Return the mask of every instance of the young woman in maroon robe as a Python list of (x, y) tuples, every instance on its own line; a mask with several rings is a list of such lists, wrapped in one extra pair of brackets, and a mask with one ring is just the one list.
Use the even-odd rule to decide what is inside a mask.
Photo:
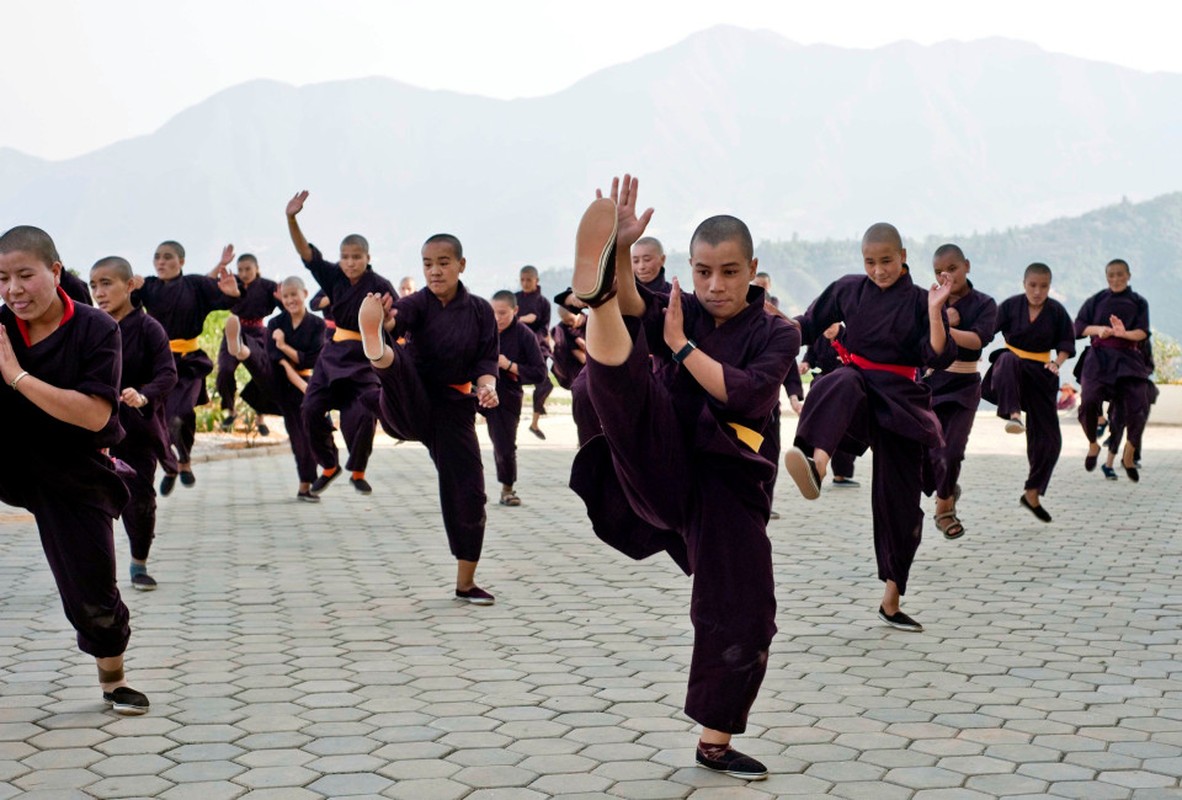
[(489, 435), (493, 445), (497, 479), (501, 484), (500, 505), (518, 506), (522, 503), (514, 488), (517, 476), (516, 443), (524, 393), (523, 385), (539, 384), (544, 380), (548, 381), (548, 375), (536, 335), (528, 326), (517, 320), (517, 299), (513, 291), (503, 290), (493, 294), (491, 303), (499, 336), (497, 395), (500, 402), (493, 408), (481, 408), (480, 413), (486, 418)]
[(0, 501), (32, 512), (68, 620), (76, 630), (79, 649), (96, 658), (103, 699), (119, 714), (143, 714), (149, 709), (148, 697), (128, 686), (123, 670), (124, 654), (130, 637), (129, 614), (117, 588), (113, 520), (127, 505), (128, 491), (105, 450), (123, 437), (117, 410), (120, 399), (121, 345), (118, 324), (105, 312), (73, 301), (57, 286), (62, 266), (52, 239), (41, 229), (20, 225), (0, 237), (0, 380), (0, 416), (6, 423), (6, 458), (0, 460)]
[[(552, 357), (552, 345), (549, 338), (550, 321), (551, 317), (549, 300), (542, 294), (537, 268), (527, 265), (520, 270), (519, 277), (522, 289), (515, 294), (518, 311), (517, 320), (524, 324), (534, 333), (544, 361)], [(539, 425), (541, 417), (546, 414), (545, 402), (552, 392), (553, 387), (547, 372), (535, 382), (532, 402), (533, 406), (533, 414), (529, 429), (538, 439), (546, 439)]]
[(437, 469), (444, 526), (452, 554), (457, 560), (455, 599), (478, 605), (492, 605), (495, 597), (475, 584), (475, 574), (484, 541), (486, 493), (475, 423), (476, 408), (491, 409), (498, 405), (496, 382), (498, 363), (496, 322), (489, 302), (470, 294), (459, 278), (466, 266), (460, 241), (450, 234), (438, 234), (428, 238), (421, 249), (426, 287), (395, 302), (391, 296), (372, 293), (364, 299), (358, 315), (363, 350), (380, 385), (379, 412), (384, 428), (399, 439), (423, 442)]
[(350, 483), (361, 494), (371, 494), (372, 488), (365, 476), (375, 434), (378, 381), (363, 354), (357, 314), (363, 300), (370, 293), (396, 297), (395, 287), (371, 268), (368, 240), (357, 234), (350, 235), (341, 241), (339, 263), (327, 262), (318, 249), (308, 243), (296, 219), (308, 196), (308, 191), (300, 191), (287, 203), (286, 213), (290, 237), (297, 252), (329, 300), (334, 327), (332, 336), (321, 352), (306, 392), (303, 404), (304, 424), (322, 472), (310, 489), (315, 494), (321, 493), (341, 472), (335, 446), (330, 449), (332, 426), (327, 413), (332, 409), (340, 410), (340, 423), (349, 453), (345, 468), (351, 472)]
[(950, 338), (944, 308), (952, 287), (944, 275), (928, 292), (912, 282), (900, 234), (894, 226), (878, 222), (867, 230), (861, 242), (865, 274), (846, 276), (831, 284), (798, 319), (806, 340), (812, 340), (835, 322), (844, 322), (845, 330), (840, 349), (846, 365), (813, 381), (797, 428), (796, 445), (786, 453), (786, 468), (805, 498), (817, 498), (832, 455), (840, 448), (857, 455), (869, 448), (873, 451), (872, 504), (874, 539), (879, 579), (886, 583), (878, 617), (899, 630), (920, 631), (923, 627), (899, 608), (922, 532), (923, 512), (921, 508), (923, 449), (942, 445), (941, 426), (931, 408), (930, 390), (916, 379), (919, 368), (944, 369), (956, 358), (957, 346)]
[[(237, 274), (242, 286), (242, 295), (229, 311), (238, 317), (243, 341), (261, 350), (266, 348), (267, 334), (264, 322), (279, 306), (277, 282), (261, 277), (257, 257), (246, 252), (237, 258)], [(235, 374), (239, 361), (229, 353), (226, 339), (223, 335), (217, 359), (216, 387), (223, 416), (221, 426), (223, 430), (231, 430), (235, 419), (235, 400), (237, 389)], [(247, 384), (242, 393), (243, 399), (256, 410), (255, 426), (261, 436), (269, 433), (263, 414), (274, 413), (274, 403), (268, 392), (268, 385), (260, 384)]]
[[(1061, 451), (1062, 439), (1056, 404), (1059, 390), (1059, 371), (1063, 363), (1074, 354), (1074, 333), (1071, 318), (1061, 303), (1049, 297), (1052, 274), (1048, 265), (1036, 262), (1027, 267), (1023, 278), (1024, 294), (1008, 298), (998, 308), (996, 331), (1004, 336), (1005, 347), (990, 354), (991, 365), (982, 382), (982, 397), (997, 405), (997, 415), (1006, 421), (1006, 432), (1026, 435), (1029, 472), (1019, 503), (1044, 523), (1053, 519), (1041, 503)], [(1051, 350), (1057, 353), (1052, 361)]]
[(1139, 480), (1139, 471), (1135, 463), (1148, 415), (1151, 396), (1149, 378), (1151, 371), (1143, 344), (1150, 336), (1149, 308), (1147, 301), (1129, 288), (1130, 270), (1125, 260), (1115, 259), (1106, 264), (1106, 277), (1109, 287), (1085, 301), (1074, 322), (1076, 338), (1090, 337), (1090, 343), (1082, 358), (1082, 394), (1079, 419), (1090, 444), (1084, 467), (1090, 472), (1095, 468), (1100, 449), (1096, 434), (1098, 420), (1104, 402), (1116, 402), (1121, 427), (1128, 433), (1122, 457), (1122, 465), (1129, 479), (1135, 482)]
[(179, 470), (181, 484), (190, 488), (196, 481), (191, 469), (190, 456), (196, 430), (195, 407), (209, 402), (204, 380), (213, 368), (213, 363), (197, 342), (210, 311), (230, 308), (242, 291), (237, 278), (226, 269), (234, 254), (233, 245), (225, 246), (221, 259), (209, 275), (186, 275), (182, 272), (185, 261), (185, 250), (178, 242), (166, 241), (159, 245), (154, 256), (155, 278), (135, 276), (133, 302), (144, 307), (164, 328), (168, 336), (177, 371), (177, 384), (168, 395), (165, 414), (168, 424), (171, 443), (176, 453), (176, 472), (170, 464), (165, 464), (165, 473), (160, 486), (160, 493), (166, 496), (173, 490)]
[(941, 424), (944, 444), (928, 449), (925, 474), (925, 492), (937, 495), (934, 522), (946, 539), (957, 539), (965, 533), (965, 527), (957, 515), (956, 504), (960, 496), (959, 477), (967, 443), (981, 398), (981, 380), (978, 364), (982, 351), (994, 337), (997, 314), (996, 301), (974, 288), (968, 277), (971, 266), (960, 247), (954, 244), (943, 244), (933, 254), (933, 266), (936, 276), (947, 275), (951, 289), (946, 312), (949, 320), (949, 334), (958, 347), (957, 360), (943, 370), (933, 370), (923, 379), (932, 391), (932, 406)]
[(323, 438), (313, 447), (303, 419), (302, 405), (313, 370), (325, 342), (325, 323), (323, 319), (306, 311), (308, 292), (302, 279), (293, 276), (284, 280), (279, 289), (282, 310), (267, 323), (265, 345), (252, 341), (248, 343), (239, 319), (233, 313), (227, 318), (225, 336), (229, 354), (239, 363), (243, 363), (252, 379), (267, 387), (283, 415), (291, 449), (295, 458), (299, 484), (296, 499), (307, 502), (319, 502), (320, 497), (311, 491), (316, 477), (316, 450), (336, 454), (337, 449), (330, 429), (323, 429), (317, 434)]
[(157, 589), (157, 581), (147, 573), (147, 562), (156, 527), (155, 471), (158, 464), (167, 464), (176, 469), (170, 449), (165, 409), (166, 397), (177, 381), (176, 367), (166, 333), (161, 325), (141, 308), (134, 307), (131, 301), (134, 274), (128, 261), (120, 257), (112, 256), (100, 260), (91, 268), (90, 283), (96, 305), (118, 322), (122, 348), (122, 386), (118, 414), (126, 436), (110, 449), (111, 455), (128, 465), (135, 474), (123, 475), (131, 497), (122, 515), (131, 550), (130, 577), (133, 590), (148, 591)]
[(611, 196), (591, 203), (578, 228), (573, 289), (591, 308), (587, 325), (587, 388), (604, 431), (581, 447), (572, 468), (571, 485), (584, 501), (596, 535), (630, 557), (640, 559), (664, 551), (693, 579), (690, 615), (695, 633), (685, 711), (704, 728), (694, 757), (700, 766), (749, 780), (767, 777), (765, 765), (729, 746), (732, 736), (746, 731), (747, 718), (765, 674), (776, 609), (770, 544), (766, 531), (771, 506), (767, 490), (778, 454), (772, 441), (764, 435), (801, 341), (796, 325), (766, 312), (764, 290), (749, 284), (757, 269), (750, 232), (742, 221), (730, 216), (711, 217), (698, 226), (689, 244), (694, 293), (684, 294), (675, 280), (667, 297), (639, 288), (628, 255), (653, 214), (651, 209), (637, 217), (637, 181), (626, 175), (613, 181)]

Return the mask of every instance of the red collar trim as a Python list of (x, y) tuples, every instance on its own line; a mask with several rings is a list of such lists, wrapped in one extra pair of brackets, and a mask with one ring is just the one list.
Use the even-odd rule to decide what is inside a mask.
[[(56, 290), (59, 297), (62, 300), (64, 308), (63, 314), (58, 326), (59, 329), (65, 325), (74, 315), (75, 311), (75, 302), (65, 292), (60, 286), (56, 286)], [(15, 321), (19, 331), (27, 347), (32, 347), (29, 335), (27, 322), (19, 317), (15, 317)]]

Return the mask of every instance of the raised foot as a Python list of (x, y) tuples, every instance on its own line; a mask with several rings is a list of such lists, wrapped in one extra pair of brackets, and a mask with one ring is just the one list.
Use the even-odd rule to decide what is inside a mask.
[(599, 306), (615, 294), (615, 247), (617, 231), (617, 214), (615, 202), (607, 198), (598, 198), (589, 205), (580, 222), (576, 237), (576, 254), (571, 286), (575, 296), (591, 307)]
[(385, 345), (383, 329), (383, 324), (386, 314), (380, 296), (371, 293), (363, 300), (358, 313), (358, 323), (362, 340), (363, 355), (372, 362), (380, 362), (385, 354)]
[(249, 353), (246, 349), (241, 334), (241, 324), (239, 319), (235, 314), (230, 314), (227, 318), (225, 325), (225, 337), (228, 351), (231, 356), (241, 361), (245, 359)]
[(821, 477), (812, 458), (808, 457), (800, 448), (792, 447), (785, 454), (785, 468), (804, 498), (814, 500), (820, 496), (821, 490)]

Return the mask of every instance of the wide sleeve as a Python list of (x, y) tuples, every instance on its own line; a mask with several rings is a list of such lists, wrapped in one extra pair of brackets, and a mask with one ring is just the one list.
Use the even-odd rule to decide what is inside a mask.
[(547, 371), (536, 336), (528, 327), (518, 324), (515, 330), (518, 339), (520, 354), (520, 358), (517, 362), (518, 376), (519, 382), (523, 384), (536, 384), (547, 380)]
[(1151, 332), (1149, 313), (1149, 306), (1147, 300), (1140, 295), (1136, 295), (1137, 305), (1137, 311), (1134, 320), (1125, 323), (1126, 330), (1140, 330), (1150, 336)]
[(949, 333), (950, 328), (945, 307), (940, 310), (941, 322), (944, 329), (945, 339), (944, 347), (940, 353), (935, 352), (931, 344), (930, 312), (927, 302), (927, 292), (916, 287), (917, 293), (916, 305), (917, 309), (916, 320), (916, 328), (920, 331), (919, 338), (921, 357), (923, 366), (936, 370), (941, 370), (947, 368), (956, 360), (959, 350), (956, 343)]
[(112, 320), (110, 326), (92, 326), (87, 335), (79, 337), (72, 342), (82, 351), (80, 369), (76, 385), (59, 388), (72, 389), (83, 394), (99, 398), (109, 403), (113, 414), (117, 414), (121, 382), (122, 360), (122, 349), (121, 336), (117, 324)]
[(185, 279), (194, 286), (201, 305), (200, 312), (204, 315), (213, 310), (230, 310), (241, 300), (246, 288), (241, 280), (234, 276), (240, 293), (240, 297), (232, 297), (223, 293), (220, 288), (217, 280), (206, 275), (186, 275)]
[(1077, 336), (1076, 328), (1072, 323), (1069, 313), (1064, 306), (1056, 301), (1048, 300), (1048, 304), (1054, 302), (1052, 309), (1055, 313), (1055, 336), (1057, 343), (1055, 349), (1057, 353), (1066, 353), (1069, 357), (1075, 355), (1075, 340)]
[(309, 335), (300, 338), (300, 347), (296, 349), (299, 357), (295, 365), (298, 370), (310, 369), (314, 367), (324, 346), (326, 325), (324, 320), (312, 314), (306, 314), (304, 320), (300, 326), (301, 330), (307, 326)]
[(476, 305), (476, 313), (477, 346), (471, 375), (473, 379), (486, 375), (497, 376), (499, 372), (498, 360), (499, 352), (498, 346), (499, 342), (495, 318), (490, 304), (485, 301), (481, 300)]
[(308, 244), (312, 254), (310, 259), (302, 261), (325, 294), (331, 297), (330, 290), (340, 272), (339, 265), (325, 260), (320, 250), (314, 245)]
[(741, 367), (721, 362), (727, 395), (727, 401), (723, 408), (746, 418), (759, 419), (769, 414), (780, 401), (780, 391), (788, 372), (793, 366), (801, 345), (801, 332), (795, 325), (778, 318), (769, 318), (770, 332), (763, 346)]
[(143, 326), (144, 360), (150, 361), (152, 378), (149, 382), (138, 388), (139, 392), (154, 403), (160, 403), (165, 399), (169, 391), (176, 385), (178, 378), (175, 360), (169, 346), (167, 335), (162, 327), (151, 318), (147, 318)]
[(996, 302), (993, 298), (985, 296), (982, 304), (976, 317), (967, 330), (978, 336), (981, 343), (980, 349), (984, 350), (994, 338), (996, 329), (998, 314), (998, 307)]
[(1099, 295), (1093, 295), (1084, 302), (1076, 316), (1074, 323), (1074, 338), (1085, 338), (1084, 330), (1089, 326), (1097, 324), (1106, 324), (1096, 319), (1096, 308)]
[[(795, 318), (800, 327), (800, 335), (803, 341), (813, 342), (829, 327), (834, 323), (844, 321), (844, 316), (841, 307), (842, 286), (841, 281), (835, 281), (823, 290), (804, 313)], [(810, 365), (816, 366), (813, 362), (809, 361)]]

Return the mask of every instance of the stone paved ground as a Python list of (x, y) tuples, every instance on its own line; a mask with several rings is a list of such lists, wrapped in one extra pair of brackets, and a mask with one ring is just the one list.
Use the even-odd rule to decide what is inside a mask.
[(522, 508), (489, 507), (489, 532), (480, 581), (499, 596), (494, 608), (461, 607), (450, 598), (453, 567), (442, 532), (430, 461), (418, 445), (379, 446), (369, 475), (378, 492), (366, 498), (337, 483), (318, 507), (294, 502), (294, 471), (287, 452), (200, 464), (198, 486), (165, 499), (153, 565), (161, 590), (127, 597), (134, 618), (129, 673), (154, 701), (150, 716), (120, 720), (97, 703), (94, 666), (75, 651), (29, 518), (7, 508), (0, 515), (0, 798), (156, 797), (181, 799), (365, 797), (477, 800), (592, 797), (746, 800), (779, 796), (946, 800), (999, 797), (1182, 798), (1182, 430), (1150, 428), (1142, 483), (1108, 482), (1082, 471), (1082, 439), (1073, 427), (1048, 503), (1056, 523), (1044, 526), (1016, 505), (1025, 466), (1021, 438), (999, 434), (996, 420), (980, 418), (963, 481), (966, 537), (947, 543), (928, 528), (905, 607), (928, 626), (924, 634), (901, 633), (876, 625), (868, 489), (829, 491), (809, 505), (782, 486), (777, 505), (784, 518), (771, 524), (780, 608), (769, 673), (740, 746), (764, 759), (775, 775), (749, 785), (692, 767), (693, 724), (680, 712), (691, 640), (687, 617), (689, 582), (667, 562), (631, 563), (595, 541), (566, 482), (573, 436), (569, 416), (549, 418), (546, 444), (522, 432)]

